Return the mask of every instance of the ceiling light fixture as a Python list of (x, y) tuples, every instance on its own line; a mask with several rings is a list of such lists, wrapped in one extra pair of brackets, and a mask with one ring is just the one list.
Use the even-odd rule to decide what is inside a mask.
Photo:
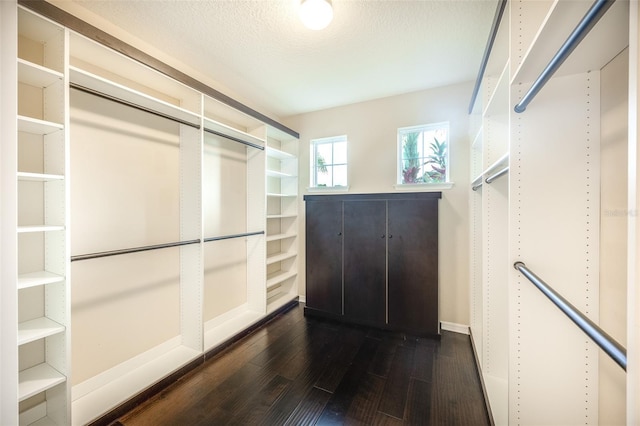
[(333, 11), (331, 3), (331, 0), (302, 0), (300, 6), (299, 15), (304, 25), (308, 28), (314, 30), (321, 30), (328, 26), (333, 17)]

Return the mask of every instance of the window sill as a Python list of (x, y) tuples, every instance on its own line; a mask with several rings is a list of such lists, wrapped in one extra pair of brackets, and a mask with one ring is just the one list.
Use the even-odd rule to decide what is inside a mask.
[(307, 187), (307, 192), (311, 193), (315, 192), (324, 193), (341, 193), (348, 192), (349, 190), (349, 186), (335, 186), (331, 187)]
[(448, 182), (444, 183), (440, 183), (406, 184), (395, 184), (394, 187), (397, 191), (422, 191), (424, 192), (435, 191), (452, 189), (455, 183), (452, 182)]

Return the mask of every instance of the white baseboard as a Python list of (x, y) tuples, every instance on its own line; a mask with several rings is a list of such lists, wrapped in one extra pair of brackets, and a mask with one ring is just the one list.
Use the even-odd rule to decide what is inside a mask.
[(299, 302), (307, 304), (306, 303), (306, 296), (299, 296)]
[(469, 335), (469, 326), (467, 325), (454, 323), (443, 321), (441, 321), (441, 330), (449, 331), (467, 335)]

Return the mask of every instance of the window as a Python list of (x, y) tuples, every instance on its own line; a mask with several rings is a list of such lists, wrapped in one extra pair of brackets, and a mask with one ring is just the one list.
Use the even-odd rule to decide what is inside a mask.
[(311, 187), (321, 188), (326, 187), (347, 187), (347, 138), (345, 134), (344, 136), (315, 139), (311, 141)]
[(407, 127), (398, 129), (398, 184), (436, 184), (449, 182), (449, 139), (449, 122)]

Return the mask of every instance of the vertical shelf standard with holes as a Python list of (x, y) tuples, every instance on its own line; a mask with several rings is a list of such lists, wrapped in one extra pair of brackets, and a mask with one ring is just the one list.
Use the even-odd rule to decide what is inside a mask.
[(17, 408), (20, 424), (68, 424), (70, 420), (70, 389), (67, 378), (70, 370), (69, 330), (70, 318), (68, 228), (68, 119), (67, 36), (64, 28), (18, 6), (17, 11), (18, 40), (17, 45), (17, 158), (16, 170), (17, 190), (17, 274), (16, 281), (17, 318), (18, 373)]
[(298, 296), (298, 243), (297, 232), (298, 222), (297, 217), (298, 195), (298, 140), (269, 127), (268, 132), (266, 154), (267, 159), (266, 170), (266, 187), (267, 207), (266, 242), (267, 246), (266, 257), (266, 273), (267, 311), (272, 312)]

